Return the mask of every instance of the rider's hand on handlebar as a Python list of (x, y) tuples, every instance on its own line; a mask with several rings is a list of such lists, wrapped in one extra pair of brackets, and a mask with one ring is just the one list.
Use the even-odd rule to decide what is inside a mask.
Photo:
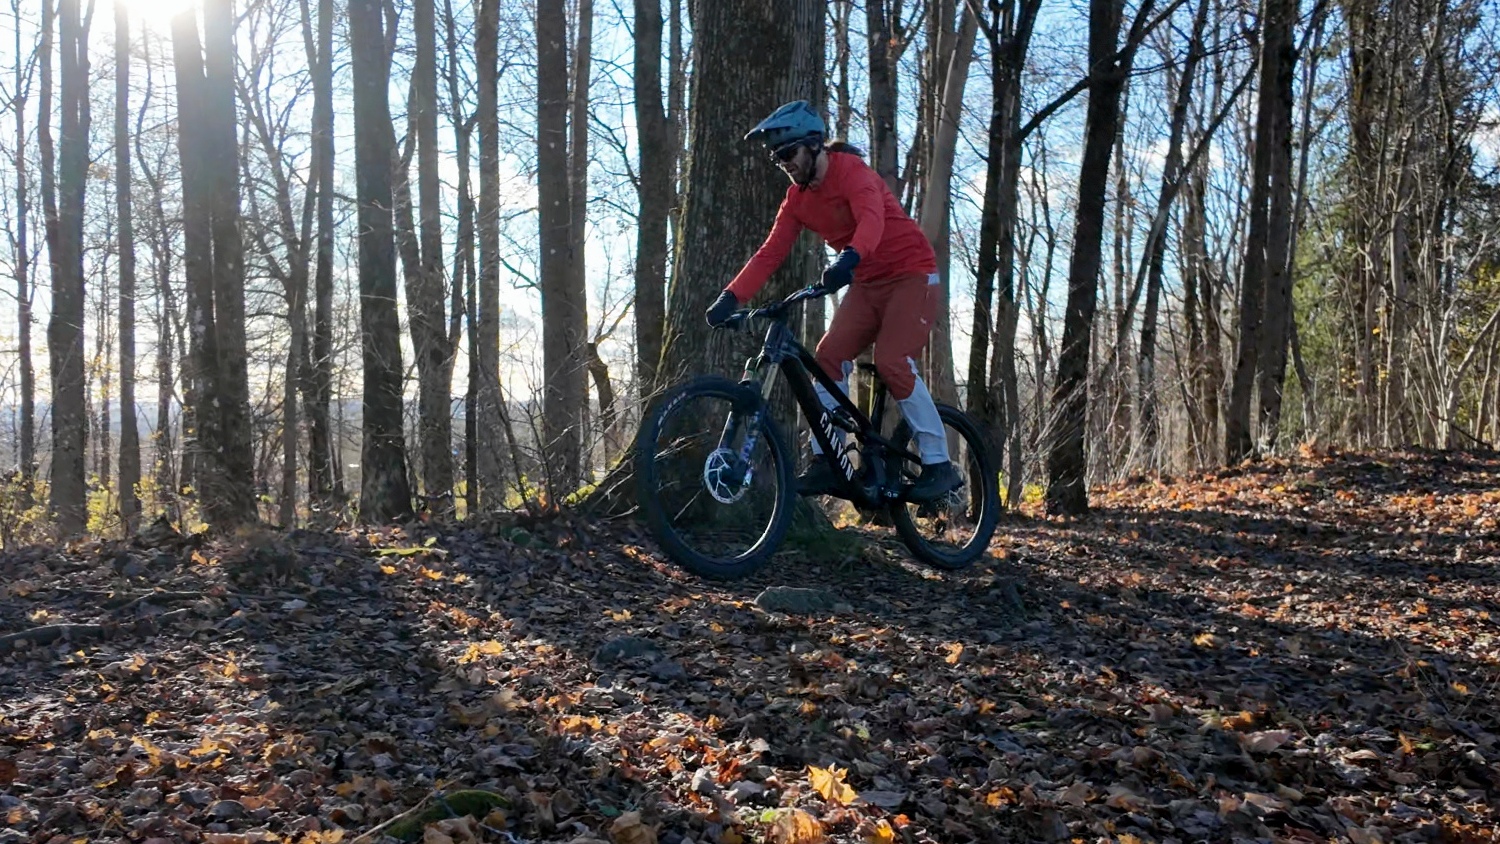
[(851, 247), (847, 247), (840, 252), (837, 259), (823, 272), (820, 286), (826, 291), (831, 294), (849, 285), (853, 278), (853, 271), (860, 261), (861, 257), (858, 252)]
[(706, 320), (711, 327), (719, 327), (725, 324), (741, 305), (735, 295), (728, 290), (724, 290), (714, 302), (706, 311)]

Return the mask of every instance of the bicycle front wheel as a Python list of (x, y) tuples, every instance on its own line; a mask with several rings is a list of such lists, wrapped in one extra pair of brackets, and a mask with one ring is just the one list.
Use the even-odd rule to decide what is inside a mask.
[[(983, 436), (977, 425), (961, 410), (940, 404), (938, 410), (947, 435), (951, 461), (963, 480), (963, 486), (937, 501), (928, 503), (895, 502), (890, 505), (891, 518), (903, 542), (919, 560), (942, 569), (957, 570), (968, 566), (986, 551), (997, 526), (999, 514), (998, 473), (989, 457)], [(907, 422), (901, 421), (892, 440), (908, 450), (916, 450)], [(913, 467), (902, 467), (909, 475)]]
[(644, 424), (636, 452), (638, 499), (651, 530), (671, 560), (702, 577), (730, 579), (746, 576), (769, 560), (782, 542), (791, 523), (796, 491), (791, 455), (759, 394), (724, 377), (705, 376), (681, 385), (663, 397)]

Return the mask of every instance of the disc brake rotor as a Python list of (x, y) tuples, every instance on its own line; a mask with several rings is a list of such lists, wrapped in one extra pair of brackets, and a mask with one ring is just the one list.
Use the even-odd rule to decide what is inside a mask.
[(706, 489), (715, 500), (724, 504), (733, 504), (740, 500), (749, 490), (751, 474), (748, 469), (738, 478), (733, 470), (736, 459), (735, 452), (725, 448), (720, 448), (711, 453), (706, 460), (703, 475), (704, 485)]

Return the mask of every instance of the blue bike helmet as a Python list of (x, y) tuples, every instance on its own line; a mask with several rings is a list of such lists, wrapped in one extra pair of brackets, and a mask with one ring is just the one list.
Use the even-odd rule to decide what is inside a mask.
[(744, 140), (758, 139), (770, 149), (775, 150), (797, 141), (815, 147), (826, 137), (826, 125), (815, 109), (804, 99), (782, 105), (748, 132)]

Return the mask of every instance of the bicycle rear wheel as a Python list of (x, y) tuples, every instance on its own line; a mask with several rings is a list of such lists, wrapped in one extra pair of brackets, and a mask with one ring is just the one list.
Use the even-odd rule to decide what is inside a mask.
[(791, 523), (796, 492), (790, 451), (758, 394), (724, 377), (706, 376), (685, 383), (663, 397), (643, 426), (636, 452), (638, 499), (651, 530), (672, 561), (701, 576), (718, 579), (744, 577), (768, 561), (779, 547)]
[[(889, 506), (891, 518), (904, 544), (921, 561), (945, 570), (958, 570), (969, 566), (986, 551), (996, 529), (999, 514), (998, 475), (988, 455), (983, 436), (976, 424), (964, 413), (950, 406), (937, 405), (950, 446), (950, 459), (964, 481), (963, 486), (937, 501), (923, 504), (896, 502)], [(891, 441), (911, 451), (915, 450), (910, 429), (903, 420), (896, 429)], [(911, 474), (916, 471), (903, 460), (893, 460), (901, 471)]]

